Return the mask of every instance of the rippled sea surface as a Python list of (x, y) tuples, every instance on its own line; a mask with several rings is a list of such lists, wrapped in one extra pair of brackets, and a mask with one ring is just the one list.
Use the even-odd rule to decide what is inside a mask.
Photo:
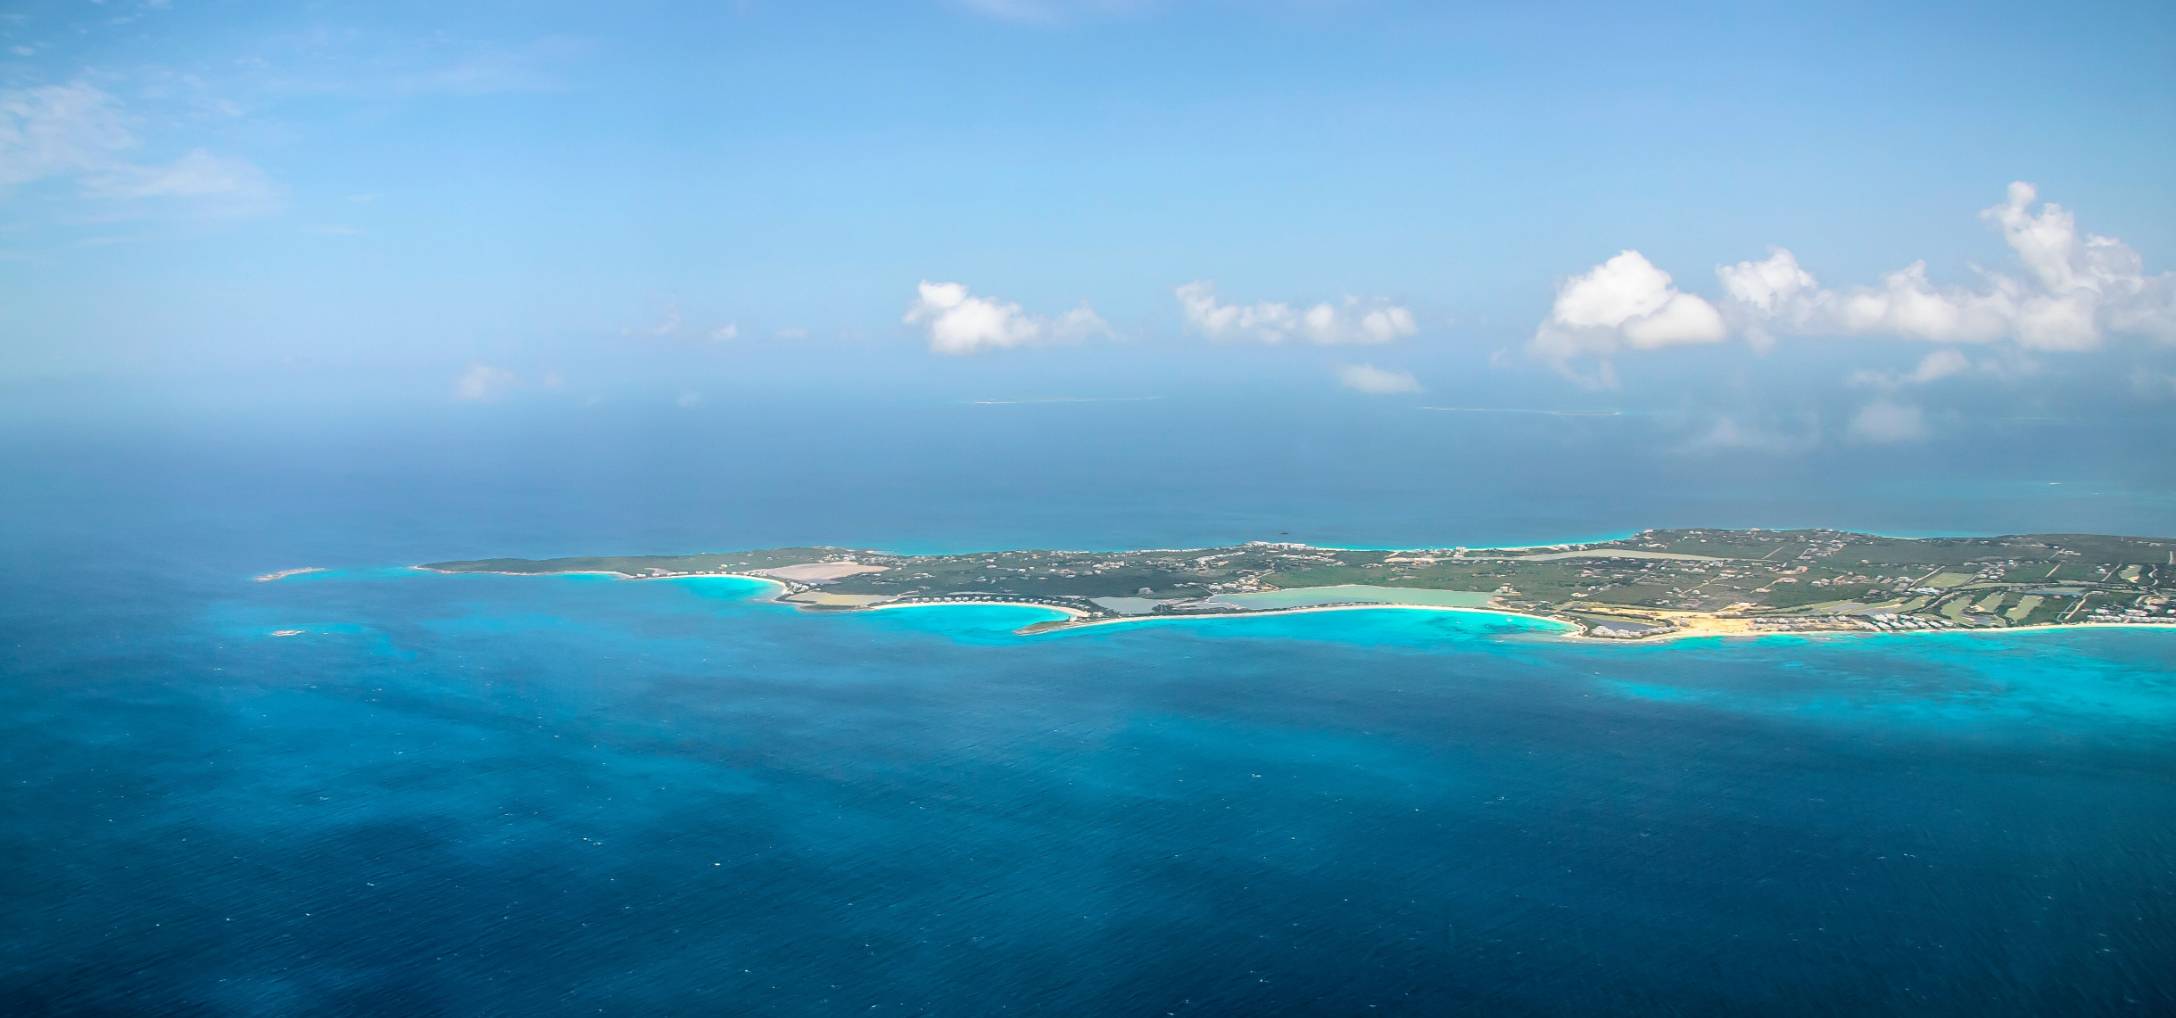
[[(1156, 502), (1123, 525), (1093, 502), (1069, 520), (1030, 487), (1006, 531), (960, 501), (818, 512), (629, 492), (624, 506), (586, 484), (393, 487), (325, 465), (181, 469), (166, 454), (52, 475), (9, 495), (0, 645), (0, 1011), (217, 1014), (1080, 1013), (2168, 1013), (2176, 1001), (2176, 633), (2128, 631), (1575, 646), (1515, 618), (1402, 610), (1147, 624), (1020, 638), (1030, 609), (954, 608), (817, 616), (766, 603), (744, 582), (429, 575), (401, 567), (429, 557), (730, 547), (793, 538), (960, 547), (1104, 527), (1102, 545), (1210, 536), (1203, 502)], [(1397, 540), (1408, 531), (1359, 507), (1325, 536)], [(2145, 530), (2166, 504), (2153, 494), (2104, 504)], [(315, 563), (332, 571), (257, 584), (253, 572)], [(1658, 500), (1652, 512), (1683, 523), (1699, 506)], [(1609, 530), (1600, 507), (1563, 525)]]
[(3, 704), (14, 817), (7, 830), (5, 993), (13, 1008), (172, 1007), (264, 1014), (303, 1010), (905, 1012), (1433, 1009), (2158, 1009), (2175, 1004), (2176, 638), (2135, 632), (1575, 648), (1515, 620), (1394, 610), (1110, 628), (1040, 638), (1011, 635), (1034, 611), (976, 607), (817, 617), (754, 601), (741, 582), (437, 576), (392, 570), (295, 577), (110, 631), (27, 648)]

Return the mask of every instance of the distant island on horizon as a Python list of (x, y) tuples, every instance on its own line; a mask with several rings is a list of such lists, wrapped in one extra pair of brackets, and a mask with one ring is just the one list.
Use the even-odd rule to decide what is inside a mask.
[(433, 572), (531, 575), (600, 573), (632, 578), (740, 577), (774, 584), (773, 599), (811, 611), (854, 611), (945, 604), (1027, 605), (1064, 615), (1020, 630), (1038, 632), (1150, 619), (1246, 616), (1313, 611), (1398, 608), (1514, 614), (1556, 621), (1581, 637), (1622, 641), (1782, 633), (1972, 631), (2103, 625), (2176, 626), (2176, 540), (2077, 534), (2044, 534), (1973, 538), (1896, 538), (1839, 530), (1690, 529), (1649, 530), (1617, 540), (1510, 548), (1350, 550), (1264, 540), (1223, 547), (1105, 552), (1038, 550), (916, 555), (833, 547), (801, 547), (718, 553), (449, 561), (417, 566)]

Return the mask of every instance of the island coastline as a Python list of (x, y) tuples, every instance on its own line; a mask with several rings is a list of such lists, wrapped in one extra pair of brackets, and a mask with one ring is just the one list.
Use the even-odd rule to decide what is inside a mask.
[(1516, 617), (1543, 624), (1551, 638), (1614, 643), (1917, 632), (2029, 632), (2069, 628), (2176, 628), (2176, 541), (2091, 535), (2029, 535), (1986, 538), (1898, 538), (1844, 531), (1642, 531), (1621, 539), (1498, 547), (1364, 550), (1268, 541), (1216, 548), (1148, 549), (1127, 552), (1033, 551), (911, 555), (839, 548), (792, 548), (701, 555), (479, 560), (417, 565), (423, 572), (513, 575), (599, 575), (625, 579), (731, 578), (764, 584), (760, 599), (816, 613), (952, 606), (1030, 607), (1059, 616), (1020, 627), (1023, 636), (1158, 620), (1216, 619), (1366, 610), (1448, 611)]

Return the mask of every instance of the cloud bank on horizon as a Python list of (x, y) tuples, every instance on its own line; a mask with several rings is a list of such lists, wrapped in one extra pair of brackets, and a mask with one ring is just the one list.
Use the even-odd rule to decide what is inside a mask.
[(1416, 334), (1418, 328), (1411, 310), (1380, 298), (1370, 299), (1348, 296), (1340, 303), (1321, 302), (1301, 308), (1282, 301), (1265, 301), (1243, 305), (1222, 302), (1216, 297), (1214, 283), (1199, 280), (1178, 286), (1174, 289), (1188, 329), (1214, 339), (1248, 340), (1275, 344), (1297, 339), (1320, 345), (1385, 343)]
[[(1736, 335), (1761, 348), (1784, 336), (1862, 336), (1950, 344), (2013, 344), (2022, 351), (2062, 353), (2097, 349), (2111, 336), (2140, 337), (2165, 344), (2176, 343), (2176, 272), (2146, 273), (2141, 255), (2115, 237), (2081, 232), (2071, 211), (2051, 202), (2032, 208), (2039, 192), (2031, 183), (2013, 182), (2004, 201), (1981, 212), (1982, 218), (1996, 226), (2024, 272), (1982, 269), (1973, 285), (1938, 285), (1929, 279), (1924, 261), (1914, 261), (1871, 284), (1835, 289), (1823, 286), (1787, 248), (1775, 247), (1765, 258), (1717, 266), (1720, 294), (1712, 299), (1686, 291), (1637, 250), (1627, 250), (1561, 285), (1547, 316), (1527, 345), (1531, 353), (1575, 381), (1602, 388), (1616, 385), (1615, 356), (1675, 346), (1719, 343)], [(1924, 361), (1911, 379), (1922, 382), (1961, 373), (1965, 359), (1953, 353)]]

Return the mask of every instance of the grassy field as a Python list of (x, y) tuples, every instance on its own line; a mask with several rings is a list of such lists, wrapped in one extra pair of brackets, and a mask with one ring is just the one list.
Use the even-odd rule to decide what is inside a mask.
[(2022, 595), (2017, 604), (2004, 614), (2014, 624), (2025, 624), (2035, 610), (2047, 599), (2037, 595)]

